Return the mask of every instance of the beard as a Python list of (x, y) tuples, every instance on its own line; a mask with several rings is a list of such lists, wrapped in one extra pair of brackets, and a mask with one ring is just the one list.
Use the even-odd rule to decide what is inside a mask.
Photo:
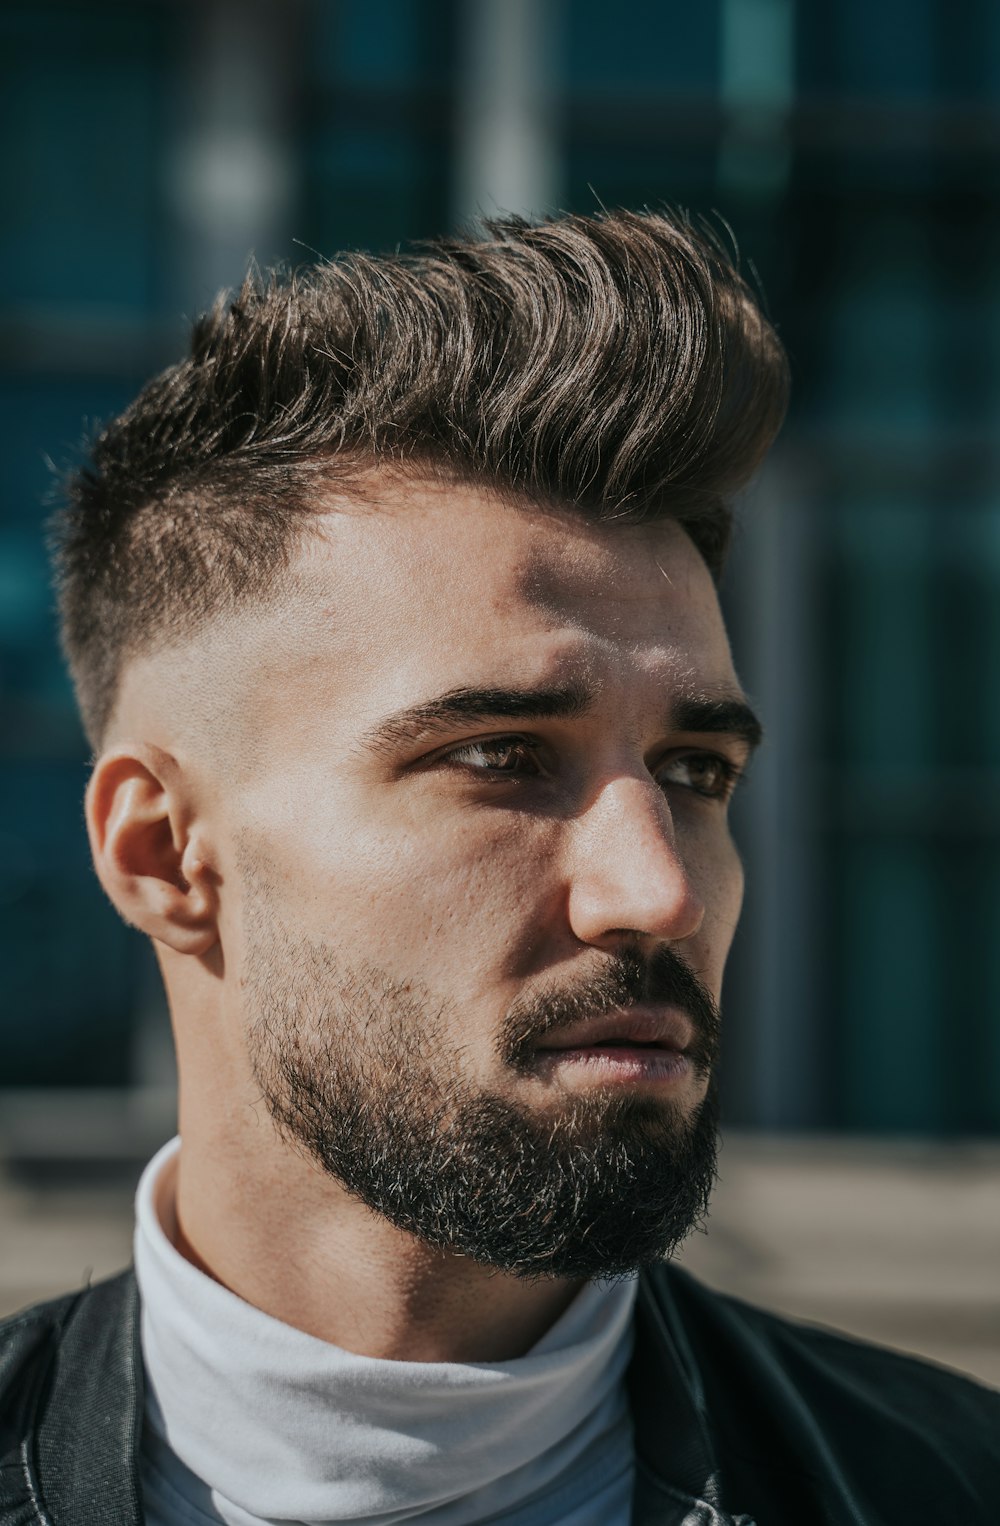
[(534, 1109), (477, 1085), (460, 1071), (461, 1053), (450, 1036), (461, 1030), (453, 1010), (415, 982), (397, 980), (372, 965), (348, 966), (326, 942), (290, 936), (250, 876), (245, 880), (248, 957), (243, 971), (249, 1058), (264, 1101), (282, 1136), (376, 1214), (429, 1246), (521, 1278), (606, 1278), (628, 1274), (668, 1256), (704, 1217), (716, 1175), (718, 1009), (690, 967), (667, 947), (648, 955), (631, 948), (610, 959), (590, 981), (533, 995), (512, 1005), (496, 1034), (496, 1057), (509, 1076), (530, 1074), (539, 1041), (566, 1026), (641, 1002), (678, 1006), (692, 1022), (696, 1036), (686, 1058), (708, 1084), (702, 1102), (689, 1112), (668, 1099), (595, 1090)]

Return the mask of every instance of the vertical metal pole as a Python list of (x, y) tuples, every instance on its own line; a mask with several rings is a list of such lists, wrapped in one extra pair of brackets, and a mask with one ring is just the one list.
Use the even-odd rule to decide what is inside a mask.
[(794, 0), (720, 0), (720, 95), (727, 119), (719, 150), (718, 179), (720, 190), (755, 195), (772, 195), (784, 187), (790, 164), (786, 117), (794, 99)]
[(184, 64), (175, 95), (167, 176), (168, 201), (173, 221), (172, 295), (188, 307), (205, 303), (218, 289), (238, 283), (252, 254), (265, 264), (290, 254), (290, 225), (298, 195), (296, 146), (292, 131), (295, 44), (299, 20), (298, 0), (284, 0), (280, 7), (265, 0), (203, 0), (186, 10), (188, 30)]
[(537, 216), (557, 209), (563, 185), (557, 94), (560, 0), (463, 0), (460, 15), (452, 204), (453, 220), (458, 225), (503, 211)]
[(815, 601), (816, 535), (805, 507), (818, 496), (815, 484), (780, 453), (763, 473), (747, 507), (734, 558), (733, 620), (737, 661), (743, 680), (764, 718), (767, 740), (740, 805), (739, 838), (746, 858), (747, 894), (732, 993), (727, 990), (727, 1091), (733, 1112), (745, 1123), (764, 1129), (806, 1128), (822, 1121), (825, 1104), (827, 1057), (816, 931), (821, 910), (814, 793), (817, 787), (812, 704), (817, 702), (818, 657), (812, 638)]
[[(815, 525), (805, 511), (811, 483), (778, 453), (753, 494), (739, 535), (733, 608), (738, 662), (766, 721), (768, 741), (740, 810), (740, 827), (747, 858), (748, 886), (727, 1045), (727, 1087), (732, 1110), (741, 1120), (763, 1128), (803, 1128), (823, 1121), (826, 1051), (817, 963), (818, 875), (810, 792), (816, 773), (809, 702), (816, 689), (816, 655), (813, 649)], [(744, 205), (767, 206), (785, 187), (791, 163), (788, 117), (795, 100), (795, 0), (721, 0), (719, 80), (725, 125), (719, 149), (718, 180), (724, 212), (727, 196)]]

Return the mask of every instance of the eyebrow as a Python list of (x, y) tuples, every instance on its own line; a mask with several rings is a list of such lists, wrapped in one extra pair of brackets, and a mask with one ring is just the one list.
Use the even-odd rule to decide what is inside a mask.
[(688, 696), (679, 699), (673, 708), (671, 719), (674, 727), (678, 731), (735, 736), (753, 750), (760, 746), (763, 739), (763, 726), (746, 699), (731, 697)]
[[(575, 719), (585, 714), (593, 707), (595, 692), (585, 683), (574, 681), (559, 685), (521, 688), (459, 687), (386, 717), (361, 737), (362, 748), (378, 753), (463, 725), (511, 720)], [(763, 735), (761, 723), (746, 700), (734, 696), (688, 695), (679, 697), (670, 708), (670, 726), (676, 731), (733, 736), (744, 742), (752, 750), (759, 746)]]

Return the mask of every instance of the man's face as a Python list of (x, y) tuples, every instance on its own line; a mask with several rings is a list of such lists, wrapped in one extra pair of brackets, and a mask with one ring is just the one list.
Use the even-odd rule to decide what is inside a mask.
[(688, 538), (673, 524), (595, 528), (576, 518), (503, 505), (470, 488), (406, 485), (387, 491), (384, 507), (330, 513), (300, 554), (290, 598), (264, 617), (248, 645), (255, 757), (225, 801), (231, 860), (223, 879), (241, 892), (223, 899), (222, 941), (251, 1067), (279, 1129), (376, 1211), (426, 1241), (517, 1274), (597, 1275), (621, 1271), (667, 1253), (703, 1211), (714, 1170), (713, 1068), (722, 971), (741, 903), (742, 874), (727, 826), (727, 802), (754, 729), (739, 691), (711, 578)]

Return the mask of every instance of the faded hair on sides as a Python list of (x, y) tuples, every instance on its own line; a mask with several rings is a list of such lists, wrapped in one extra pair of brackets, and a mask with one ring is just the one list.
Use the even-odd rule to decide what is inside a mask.
[(721, 242), (680, 214), (619, 212), (530, 223), (514, 216), (490, 221), (483, 236), (445, 238), (393, 257), (352, 254), (293, 273), (252, 271), (231, 302), (222, 297), (193, 327), (190, 356), (156, 378), (96, 437), (87, 463), (67, 481), (63, 504), (50, 523), (64, 646), (90, 744), (99, 752), (127, 660), (194, 635), (220, 613), (275, 594), (302, 533), (332, 487), (349, 492), (381, 468), (471, 483), (505, 495), (568, 507), (593, 520), (672, 518), (682, 524), (716, 577), (721, 570), (731, 529), (731, 498), (751, 477), (780, 427), (787, 401), (787, 364), (782, 347)]

